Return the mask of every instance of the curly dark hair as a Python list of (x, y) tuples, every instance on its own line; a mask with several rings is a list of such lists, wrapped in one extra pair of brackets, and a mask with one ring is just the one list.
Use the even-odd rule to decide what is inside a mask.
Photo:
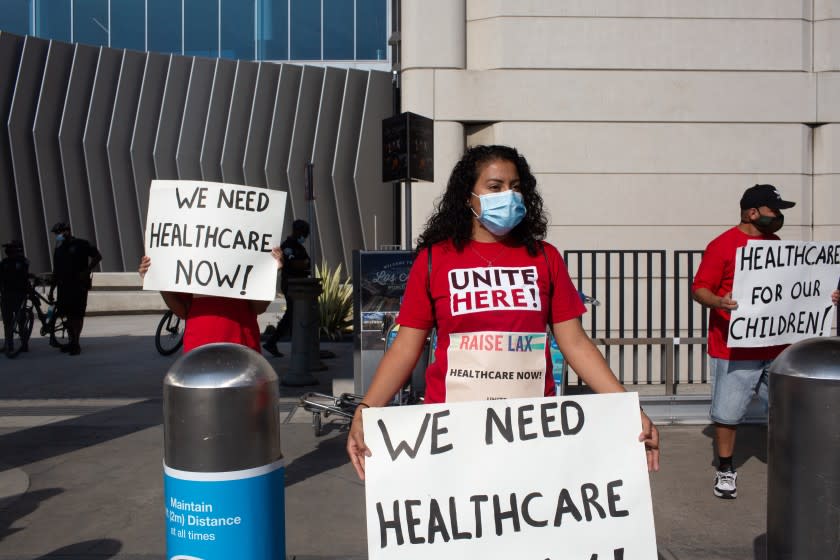
[(526, 247), (529, 254), (535, 256), (539, 250), (539, 242), (545, 238), (547, 227), (547, 221), (543, 208), (543, 201), (536, 189), (536, 181), (525, 158), (513, 147), (498, 145), (479, 145), (468, 148), (453, 169), (449, 178), (446, 190), (437, 203), (433, 214), (426, 223), (424, 231), (418, 239), (417, 250), (427, 247), (444, 240), (451, 240), (458, 251), (462, 251), (472, 236), (474, 215), (467, 204), (474, 186), (484, 166), (493, 161), (510, 161), (516, 166), (520, 181), (519, 191), (522, 195), (526, 210), (525, 217), (509, 234), (511, 240)]

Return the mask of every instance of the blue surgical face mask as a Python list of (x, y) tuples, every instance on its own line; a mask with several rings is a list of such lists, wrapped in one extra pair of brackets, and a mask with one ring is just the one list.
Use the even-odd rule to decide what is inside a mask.
[(65, 240), (65, 236), (63, 234), (59, 234), (55, 236), (56, 242), (56, 244), (60, 244)]
[(470, 193), (480, 199), (481, 213), (477, 214), (472, 210), (483, 226), (494, 235), (499, 236), (505, 235), (519, 224), (526, 214), (526, 210), (521, 193), (511, 190), (481, 195)]
[(306, 239), (304, 236), (301, 236), (297, 238), (298, 243), (302, 245), (303, 245)]

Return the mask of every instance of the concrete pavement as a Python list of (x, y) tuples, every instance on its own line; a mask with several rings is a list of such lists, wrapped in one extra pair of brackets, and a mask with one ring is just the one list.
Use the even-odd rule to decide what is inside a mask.
[[(45, 559), (162, 559), (165, 549), (161, 464), (163, 439), (161, 390), (163, 377), (175, 358), (160, 357), (154, 350), (153, 334), (159, 315), (91, 317), (86, 323), (81, 356), (69, 357), (49, 348), (44, 339), (33, 340), (31, 352), (11, 361), (0, 356), (0, 560)], [(739, 499), (728, 501), (715, 498), (711, 491), (713, 471), (710, 427), (704, 425), (662, 426), (662, 470), (651, 477), (659, 556), (662, 560), (764, 559), (766, 502), (766, 430), (761, 426), (746, 426), (738, 434)], [(344, 457), (344, 423), (331, 418), (324, 422), (324, 434), (316, 438), (310, 423), (312, 415), (295, 407), (301, 393), (311, 389), (331, 393), (333, 379), (352, 380), (352, 343), (323, 344), (337, 354), (325, 371), (315, 373), (322, 385), (298, 390), (281, 387), (282, 446), (287, 463), (286, 502), (287, 551), (291, 559), (367, 558), (363, 487)], [(268, 359), (282, 377), (288, 366), (288, 343), (280, 344), (287, 357)], [(273, 311), (261, 318), (262, 325), (277, 319)]]

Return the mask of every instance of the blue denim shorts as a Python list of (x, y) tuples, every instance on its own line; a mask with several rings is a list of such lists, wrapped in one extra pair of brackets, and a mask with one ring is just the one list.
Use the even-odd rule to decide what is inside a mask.
[(710, 357), (712, 398), (710, 416), (713, 422), (726, 425), (738, 425), (743, 419), (753, 395), (757, 394), (766, 409), (768, 402), (768, 374), (767, 369), (773, 360), (729, 360)]

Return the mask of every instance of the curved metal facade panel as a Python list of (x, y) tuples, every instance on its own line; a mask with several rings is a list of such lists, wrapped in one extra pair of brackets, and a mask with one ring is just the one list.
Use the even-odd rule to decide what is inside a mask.
[(102, 47), (100, 51), (96, 74), (90, 100), (90, 108), (83, 138), (83, 144), (98, 248), (102, 256), (101, 267), (104, 272), (118, 272), (124, 270), (119, 228), (116, 216), (113, 189), (107, 155), (107, 142), (116, 93), (116, 88), (123, 55), (122, 51)]
[(61, 112), (65, 102), (70, 70), (74, 53), (72, 45), (51, 40), (49, 47), (44, 74), (38, 98), (38, 104), (33, 129), (33, 133), (39, 180), (44, 208), (47, 240), (49, 239), (51, 226), (59, 221), (66, 221), (69, 214), (58, 139)]
[[(281, 66), (270, 129), (265, 165), (265, 173), (269, 188), (289, 192), (287, 167), (291, 147), (293, 127), (302, 72), (302, 67), (285, 64)], [(286, 206), (284, 223), (290, 223), (292, 219), (292, 207), (290, 201)]]
[(366, 249), (361, 223), (361, 213), (355, 193), (355, 186), (353, 182), (353, 172), (358, 149), (364, 102), (364, 96), (369, 72), (350, 69), (347, 74), (342, 103), (340, 121), (337, 134), (334, 163), (331, 172), (331, 181), (335, 195), (344, 253), (344, 263), (352, 263), (352, 249)]
[(239, 60), (237, 64), (237, 68), (230, 103), (221, 159), (222, 177), (224, 182), (238, 184), (244, 184), (243, 164), (250, 117), (254, 96), (254, 92), (259, 64)]
[(140, 224), (144, 229), (148, 204), (151, 181), (156, 178), (153, 154), (169, 61), (169, 56), (152, 53), (147, 53), (145, 62), (130, 150), (132, 168), (136, 190)]
[(31, 37), (26, 37), (24, 43), (12, 101), (8, 116), (8, 131), (23, 243), (33, 272), (51, 270), (51, 246), (46, 233), (48, 229), (43, 211), (44, 205), (39, 182), (33, 134), (32, 134), (38, 99), (36, 92), (40, 91), (49, 42)]
[(253, 103), (250, 117), (243, 164), (243, 169), (245, 184), (256, 187), (267, 187), (265, 164), (271, 127), (266, 124), (271, 122), (278, 85), (280, 66), (273, 63), (260, 63), (254, 95)]
[(179, 179), (175, 156), (180, 133), (190, 71), (192, 66), (192, 57), (184, 57), (172, 55), (170, 58), (154, 149), (153, 152), (157, 179)]
[(222, 181), (222, 171), (221, 167), (222, 151), (225, 140), (225, 132), (230, 108), (231, 94), (237, 65), (235, 61), (219, 59), (216, 64), (206, 126), (203, 139), (201, 154), (201, 167), (203, 179), (209, 181)]
[(381, 130), (382, 120), (392, 114), (392, 102), (393, 96), (390, 76), (386, 73), (370, 71), (365, 97), (358, 152), (355, 167), (354, 179), (359, 207), (362, 211), (361, 222), (364, 233), (366, 247), (375, 249), (384, 244), (395, 244), (399, 240), (394, 231), (394, 206), (395, 196), (393, 184), (381, 182), (382, 139)]
[[(297, 105), (292, 134), (292, 139), (287, 166), (287, 173), (292, 214), (294, 219), (305, 219), (310, 222), (313, 231), (317, 231), (317, 219), (314, 215), (310, 217), (310, 206), (306, 198), (305, 180), (306, 176), (306, 164), (310, 162), (314, 140), (321, 92), (324, 76), (324, 68), (307, 67), (303, 68), (298, 96)], [(310, 256), (313, 262), (319, 263), (321, 259), (321, 251), (319, 246), (315, 246), (314, 254)]]
[(313, 203), (316, 220), (319, 225), (319, 238), (322, 251), (322, 258), (333, 266), (341, 263), (346, 272), (351, 261), (344, 258), (344, 250), (335, 193), (331, 177), (334, 162), (336, 142), (347, 70), (327, 67), (324, 77), (312, 156), (313, 169), (314, 199)]
[[(93, 241), (103, 254), (102, 271), (134, 271), (143, 251), (143, 233), (151, 181), (156, 178), (222, 180), (286, 191), (290, 194), (285, 219), (303, 218), (312, 222), (315, 262), (325, 258), (329, 266), (349, 265), (352, 249), (372, 247), (363, 228), (360, 208), (388, 207), (392, 213), (393, 195), (386, 189), (359, 187), (361, 181), (379, 186), (379, 122), (374, 120), (390, 114), (390, 78), (387, 73), (267, 63), (238, 62), (156, 54), (47, 41), (0, 33), (0, 234), (5, 239), (22, 238), (34, 272), (50, 270), (52, 246), (49, 230), (55, 221), (69, 220), (75, 235)], [(306, 163), (314, 164), (315, 201), (309, 202), (306, 195)], [(371, 94), (371, 74), (377, 74), (384, 87)]]
[(0, 240), (20, 239), (22, 236), (11, 154), (8, 130), (8, 117), (18, 72), (24, 39), (18, 36), (0, 31)]
[(176, 156), (176, 160), (179, 179), (201, 180), (201, 150), (203, 136), (207, 120), (211, 89), (216, 62), (211, 59), (197, 57), (193, 60), (185, 102), (181, 127)]
[(90, 105), (91, 94), (100, 50), (92, 46), (76, 45), (58, 134), (58, 138), (69, 214), (68, 218), (73, 229), (74, 234), (93, 243), (97, 242), (91, 199), (82, 141)]
[(143, 254), (143, 242), (137, 202), (138, 198), (131, 166), (130, 149), (132, 133), (134, 128), (146, 57), (144, 53), (126, 50), (123, 55), (107, 142), (107, 151), (117, 223), (120, 236), (123, 261), (126, 269), (131, 269), (134, 264), (139, 262)]

